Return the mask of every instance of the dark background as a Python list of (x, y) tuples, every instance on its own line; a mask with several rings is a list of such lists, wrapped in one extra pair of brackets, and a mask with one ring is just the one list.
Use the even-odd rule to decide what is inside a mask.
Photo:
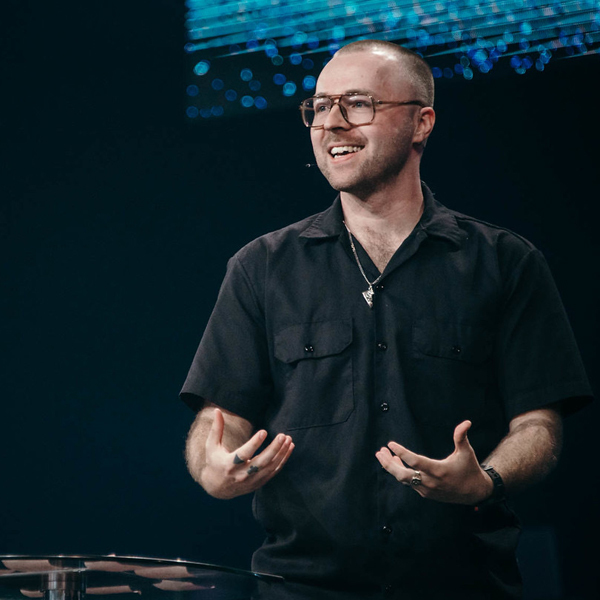
[[(3, 3), (0, 46), (2, 170), (0, 337), (2, 341), (0, 446), (1, 468), (0, 553), (115, 553), (178, 557), (244, 567), (262, 536), (251, 520), (249, 497), (227, 502), (209, 499), (187, 474), (183, 459), (184, 440), (193, 414), (176, 399), (215, 299), (228, 257), (252, 238), (327, 207), (334, 195), (317, 170), (303, 167), (312, 157), (308, 136), (295, 109), (193, 126), (185, 117), (184, 1), (156, 0), (144, 3), (16, 2)], [(598, 79), (600, 56), (551, 62), (544, 73), (477, 76), (473, 82), (440, 80), (437, 99), (438, 121), (424, 160), (423, 177), (446, 205), (522, 233), (545, 252), (561, 291), (594, 388), (598, 389), (599, 242), (595, 232), (598, 215)], [(567, 420), (563, 461), (548, 481), (516, 500), (525, 528), (521, 556), (529, 598), (597, 598), (598, 481), (596, 460), (598, 408), (596, 404)]]

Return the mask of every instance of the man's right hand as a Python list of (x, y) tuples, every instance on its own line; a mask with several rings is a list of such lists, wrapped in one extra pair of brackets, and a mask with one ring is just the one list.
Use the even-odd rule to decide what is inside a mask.
[(210, 495), (222, 499), (228, 499), (250, 493), (261, 487), (277, 474), (287, 461), (294, 448), (291, 436), (278, 434), (270, 444), (259, 454), (254, 456), (268, 435), (265, 430), (259, 430), (249, 440), (231, 453), (223, 444), (223, 438), (225, 423), (223, 412), (219, 409), (215, 409), (212, 425), (206, 439), (205, 450), (205, 463), (200, 476), (200, 484)]

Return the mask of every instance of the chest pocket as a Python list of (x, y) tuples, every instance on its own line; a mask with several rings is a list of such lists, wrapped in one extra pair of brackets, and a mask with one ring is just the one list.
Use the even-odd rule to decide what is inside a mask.
[(413, 323), (412, 332), (412, 353), (413, 357), (411, 406), (416, 417), (422, 423), (452, 428), (465, 419), (470, 419), (475, 429), (490, 419), (496, 418), (498, 410), (493, 360), (493, 336), (488, 326), (459, 322), (424, 320)]
[(277, 332), (274, 337), (274, 353), (276, 360), (276, 385), (278, 404), (275, 419), (281, 427), (289, 430), (337, 424), (346, 421), (354, 409), (353, 384), (352, 345), (353, 334), (351, 318), (294, 325)]
[(484, 327), (462, 323), (444, 322), (418, 322), (413, 325), (413, 348), (417, 355), (423, 355), (476, 364), (485, 363), (490, 357), (493, 345), (492, 336)]

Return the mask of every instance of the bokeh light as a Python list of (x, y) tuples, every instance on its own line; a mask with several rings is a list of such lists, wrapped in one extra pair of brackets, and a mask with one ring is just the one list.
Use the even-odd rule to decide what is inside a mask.
[[(356, 40), (369, 38), (393, 41), (420, 53), (430, 63), (435, 78), (450, 86), (482, 77), (541, 72), (551, 69), (556, 61), (587, 56), (600, 61), (600, 0), (501, 0), (345, 0), (238, 0), (234, 3), (217, 0), (185, 0), (187, 39), (183, 48), (189, 62), (189, 77), (185, 93), (201, 106), (222, 107), (223, 102), (236, 102), (237, 110), (229, 103), (226, 115), (253, 106), (261, 109), (294, 106), (298, 89), (313, 93), (318, 72), (341, 46)], [(216, 116), (210, 107), (207, 115), (201, 107), (199, 115), (206, 118)]]
[(254, 103), (257, 109), (263, 110), (267, 108), (268, 104), (265, 98), (261, 96), (257, 96), (255, 99)]
[(296, 92), (297, 88), (296, 84), (293, 82), (289, 81), (284, 84), (283, 89), (283, 95), (289, 97), (293, 96)]

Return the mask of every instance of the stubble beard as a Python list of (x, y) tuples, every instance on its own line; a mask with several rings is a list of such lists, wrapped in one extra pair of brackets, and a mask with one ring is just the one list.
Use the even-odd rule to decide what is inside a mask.
[(405, 167), (409, 157), (412, 145), (412, 138), (408, 140), (405, 132), (398, 132), (393, 139), (388, 140), (383, 148), (375, 155), (366, 157), (349, 173), (335, 173), (335, 165), (330, 164), (326, 152), (316, 154), (316, 161), (318, 167), (333, 189), (342, 192), (350, 193), (358, 198), (366, 198), (388, 186), (396, 180)]

